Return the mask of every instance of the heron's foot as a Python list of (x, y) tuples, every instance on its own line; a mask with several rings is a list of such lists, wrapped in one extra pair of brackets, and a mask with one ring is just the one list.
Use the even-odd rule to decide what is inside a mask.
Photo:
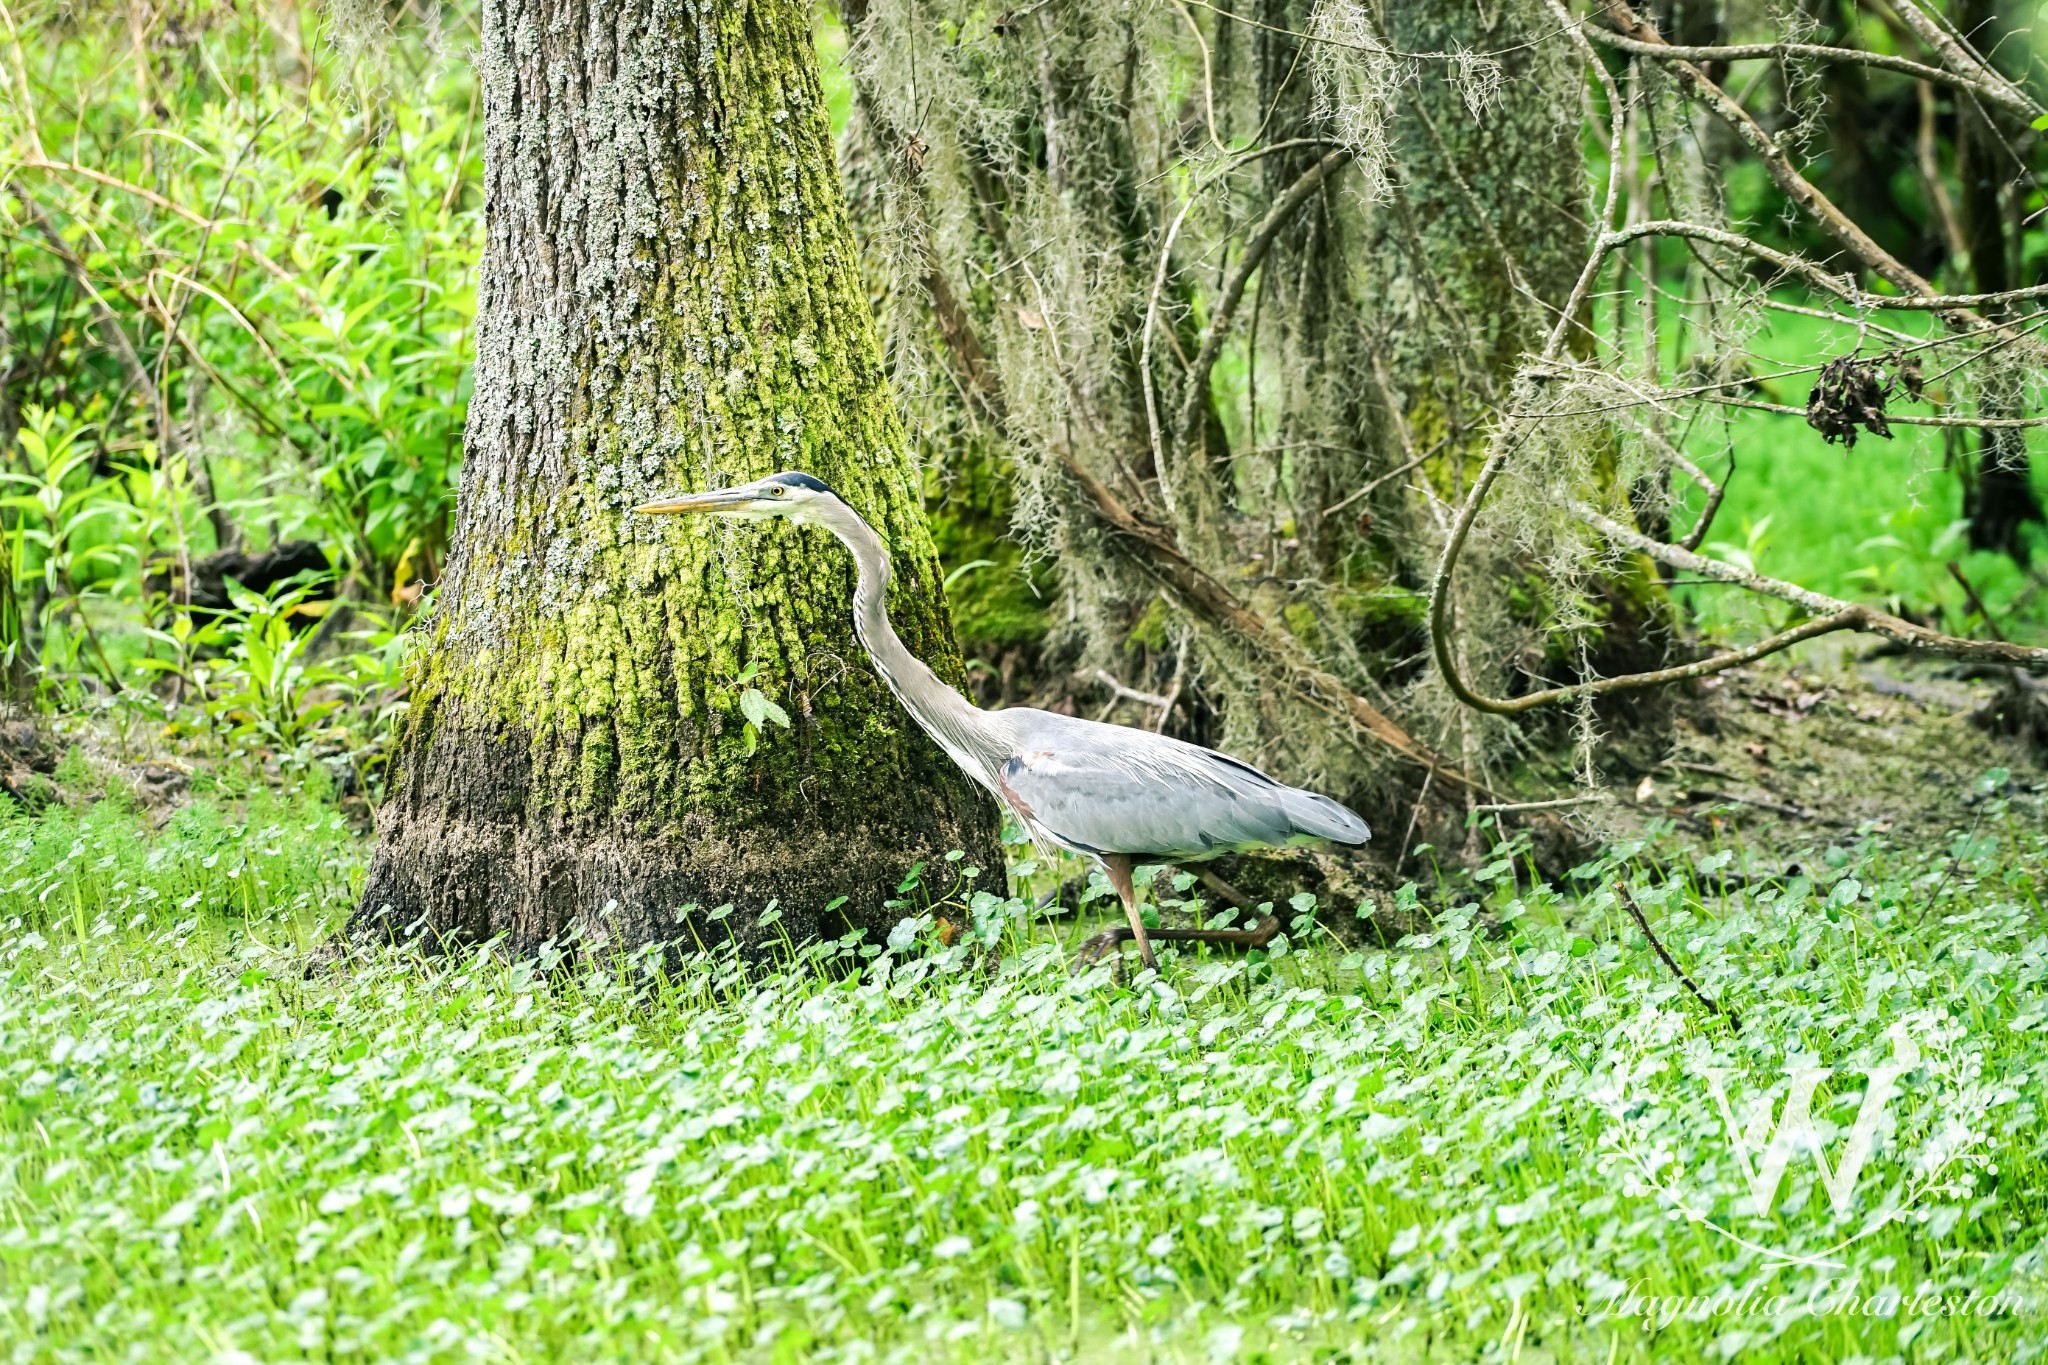
[(1092, 936), (1081, 943), (1070, 964), (1072, 972), (1078, 974), (1105, 958), (1119, 958), (1122, 944), (1133, 937), (1129, 928), (1120, 926)]
[[(1135, 936), (1128, 927), (1118, 927), (1090, 937), (1081, 944), (1070, 964), (1070, 970), (1076, 975), (1106, 959), (1110, 962), (1113, 979), (1123, 981), (1124, 961), (1120, 951), (1122, 944), (1133, 941)], [(1157, 960), (1148, 952), (1141, 952), (1141, 969), (1156, 972), (1160, 969)]]

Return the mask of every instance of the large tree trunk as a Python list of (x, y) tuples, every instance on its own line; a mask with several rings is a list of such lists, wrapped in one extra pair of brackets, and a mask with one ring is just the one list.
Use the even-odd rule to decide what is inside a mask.
[[(412, 702), (374, 864), (352, 930), (395, 938), (415, 925), (456, 944), (503, 934), (515, 952), (580, 929), (588, 941), (622, 947), (881, 930), (900, 915), (884, 906), (911, 864), (964, 848), (972, 865), (1000, 868), (993, 809), (908, 719), (873, 674), (849, 627), (852, 563), (827, 535), (785, 524), (739, 526), (632, 517), (626, 509), (652, 496), (799, 467), (827, 479), (870, 518), (893, 548), (898, 574), (891, 608), (902, 636), (948, 678), (962, 675), (899, 423), (880, 363), (836, 171), (805, 5), (800, 1), (634, 0), (593, 8), (560, 0), (486, 0), (478, 61), (485, 101), (488, 211), (477, 362), (455, 543), (434, 616), (420, 633)], [(760, 687), (794, 719), (750, 744), (738, 703), (746, 686)], [(780, 900), (780, 926), (755, 925), (769, 900)], [(679, 913), (733, 902), (739, 914)]]

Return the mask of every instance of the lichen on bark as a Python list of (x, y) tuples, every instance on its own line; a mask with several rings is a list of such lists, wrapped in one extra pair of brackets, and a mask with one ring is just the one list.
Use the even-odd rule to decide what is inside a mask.
[[(580, 927), (591, 940), (621, 945), (756, 935), (754, 911), (778, 900), (782, 930), (801, 937), (883, 927), (903, 871), (957, 847), (999, 877), (993, 809), (918, 730), (873, 675), (849, 628), (852, 563), (827, 535), (784, 524), (736, 526), (633, 517), (628, 509), (647, 498), (797, 467), (824, 477), (877, 526), (897, 560), (891, 611), (906, 642), (952, 681), (962, 674), (899, 420), (881, 365), (837, 174), (805, 5), (795, 2), (486, 0), (478, 59), (486, 127), (487, 244), (480, 277), (480, 332), (455, 543), (433, 615), (418, 634), (412, 699), (374, 864), (352, 929), (392, 937), (417, 924), (454, 943), (502, 935), (516, 952)], [(747, 666), (795, 722), (748, 744), (738, 703)], [(677, 912), (727, 902), (741, 912), (715, 921)]]

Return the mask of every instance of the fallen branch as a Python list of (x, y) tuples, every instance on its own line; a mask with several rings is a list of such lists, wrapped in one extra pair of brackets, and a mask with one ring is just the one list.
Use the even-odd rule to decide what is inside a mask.
[(1139, 516), (1079, 462), (1070, 450), (1059, 446), (1052, 451), (1065, 473), (1091, 504), (1097, 519), (1123, 539), (1139, 565), (1193, 615), (1226, 629), (1283, 664), (1304, 698), (1354, 723), (1402, 757), (1440, 776), (1458, 788), (1487, 794), (1483, 786), (1414, 739), (1405, 730), (1313, 660), (1299, 643), (1269, 624), (1187, 556), (1171, 532)]
[(1590, 794), (1573, 797), (1538, 801), (1473, 805), (1467, 813), (1472, 815), (1511, 813), (1552, 810), (1595, 804), (1606, 804), (1614, 799), (1609, 793), (1597, 792)]

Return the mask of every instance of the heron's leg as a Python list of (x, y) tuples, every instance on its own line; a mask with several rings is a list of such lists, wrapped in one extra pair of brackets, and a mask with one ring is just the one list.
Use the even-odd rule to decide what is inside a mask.
[(1158, 963), (1139, 909), (1131, 859), (1124, 855), (1103, 855), (1102, 860), (1109, 881), (1123, 902), (1133, 937), (1138, 945), (1140, 959), (1144, 967), (1157, 971)]
[[(1151, 946), (1153, 941), (1194, 942), (1248, 949), (1264, 949), (1281, 933), (1279, 918), (1267, 913), (1249, 928), (1221, 930), (1203, 929), (1146, 929), (1139, 914), (1130, 858), (1120, 855), (1107, 855), (1102, 858), (1106, 874), (1125, 905), (1130, 926), (1107, 930), (1084, 941), (1077, 953), (1074, 964), (1076, 971), (1115, 951), (1121, 943), (1134, 940), (1140, 945), (1141, 962), (1157, 971), (1157, 963)], [(1243, 910), (1250, 910), (1248, 897), (1202, 868), (1196, 874)]]
[(1078, 970), (1109, 954), (1115, 953), (1122, 942), (1134, 940), (1139, 944), (1141, 963), (1156, 972), (1158, 963), (1150, 942), (1151, 933), (1144, 925), (1138, 907), (1131, 860), (1127, 855), (1100, 855), (1108, 879), (1124, 905), (1129, 925), (1108, 930), (1084, 941), (1074, 958), (1074, 968)]
[[(1150, 938), (1161, 941), (1196, 942), (1252, 949), (1266, 947), (1280, 932), (1278, 917), (1268, 914), (1258, 917), (1257, 923), (1247, 928), (1223, 930), (1201, 929), (1161, 929), (1148, 931)], [(1242, 912), (1253, 913), (1253, 902), (1249, 897), (1205, 867), (1195, 865), (1182, 868), (1191, 873), (1221, 898)]]

